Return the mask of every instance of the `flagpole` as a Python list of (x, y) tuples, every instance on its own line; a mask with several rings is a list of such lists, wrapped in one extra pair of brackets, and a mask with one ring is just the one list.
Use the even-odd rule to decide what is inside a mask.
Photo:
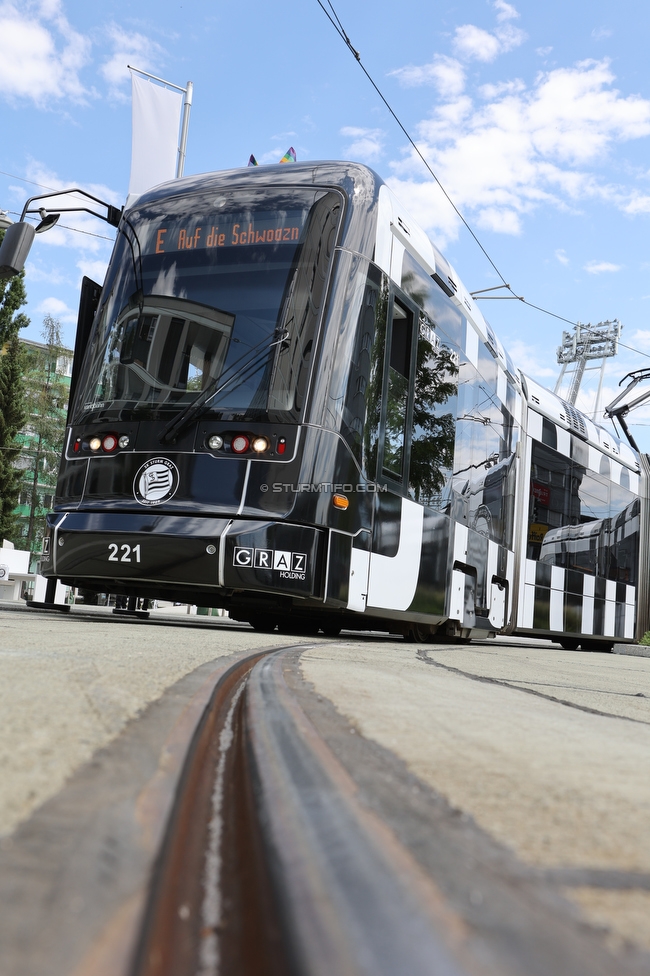
[(183, 176), (187, 142), (190, 112), (192, 104), (193, 90), (193, 83), (188, 80), (185, 92), (181, 130), (180, 143), (178, 153), (178, 159), (176, 177), (179, 178)]
[(183, 111), (181, 123), (181, 131), (176, 171), (176, 179), (183, 176), (186, 153), (189, 123), (189, 119), (193, 96), (193, 83), (189, 80), (186, 87), (179, 86), (159, 77), (130, 65), (126, 65), (128, 69), (134, 71), (150, 79), (181, 92), (184, 94)]

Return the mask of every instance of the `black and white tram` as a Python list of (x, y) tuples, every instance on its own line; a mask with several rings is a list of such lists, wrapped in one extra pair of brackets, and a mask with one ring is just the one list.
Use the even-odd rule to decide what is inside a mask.
[(501, 632), (553, 637), (568, 647), (602, 647), (634, 638), (639, 556), (639, 462), (633, 450), (517, 370), (453, 269), (375, 173), (360, 164), (326, 162), (250, 168), (186, 178), (149, 190), (124, 214), (104, 286), (84, 280), (69, 419), (56, 499), (45, 542), (42, 572), (77, 587), (220, 607), (257, 628), (336, 633), (342, 627), (383, 629), (421, 641), (432, 635), (466, 639)]

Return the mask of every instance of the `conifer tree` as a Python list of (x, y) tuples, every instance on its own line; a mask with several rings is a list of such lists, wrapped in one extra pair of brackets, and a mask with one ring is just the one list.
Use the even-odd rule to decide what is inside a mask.
[(24, 381), (29, 439), (25, 444), (21, 453), (24, 467), (21, 486), (22, 490), (28, 497), (29, 513), (26, 530), (26, 547), (34, 551), (39, 551), (43, 533), (45, 516), (49, 507), (43, 504), (43, 489), (50, 489), (54, 493), (60, 457), (64, 439), (68, 389), (57, 368), (60, 358), (66, 351), (62, 344), (60, 322), (48, 314), (44, 319), (42, 334), (45, 344), (43, 349), (27, 348)]
[[(24, 283), (24, 271), (10, 279), (0, 280), (0, 349), (21, 329), (29, 325), (29, 318), (18, 311), (27, 301)], [(0, 229), (0, 245), (4, 237), (5, 231)]]
[[(19, 330), (29, 325), (29, 318), (18, 311), (27, 301), (24, 284), (24, 272), (7, 280), (0, 280), (0, 542), (4, 538), (17, 542), (17, 526), (14, 511), (18, 497), (21, 474), (13, 467), (21, 448), (16, 439), (25, 417), (24, 402), (24, 388), (22, 382), (22, 354), (18, 338)], [(4, 230), (0, 230), (0, 244), (4, 236)]]
[(7, 539), (17, 543), (18, 527), (15, 511), (18, 501), (22, 472), (14, 466), (22, 448), (16, 437), (23, 425), (26, 415), (24, 403), (23, 366), (23, 355), (18, 337), (15, 333), (6, 343), (0, 357), (0, 540)]

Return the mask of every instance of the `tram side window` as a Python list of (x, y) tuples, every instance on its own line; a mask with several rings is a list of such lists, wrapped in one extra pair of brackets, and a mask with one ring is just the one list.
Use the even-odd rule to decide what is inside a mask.
[[(606, 475), (595, 472), (540, 443), (533, 442), (530, 494), (527, 554), (528, 558), (622, 582), (636, 583), (636, 556), (638, 549), (638, 498), (626, 488), (612, 483)], [(572, 451), (573, 455), (587, 452)]]
[(418, 501), (444, 511), (449, 505), (456, 425), (459, 361), (458, 353), (441, 341), (425, 313), (421, 313), (420, 318), (415, 381), (413, 423), (409, 477), (409, 494)]
[(388, 300), (388, 282), (374, 266), (370, 266), (356, 325), (354, 347), (352, 352), (342, 415), (342, 431), (365, 472), (374, 477), (376, 471), (380, 416)]
[(338, 194), (330, 193), (315, 204), (312, 210), (304, 243), (292, 275), (287, 283), (281, 326), (286, 338), (279, 346), (273, 367), (268, 396), (269, 415), (273, 420), (276, 411), (284, 412), (292, 409), (297, 414), (302, 408), (310, 371), (316, 327), (323, 303), (328, 272), (335, 245), (341, 207)]
[(405, 250), (403, 262), (401, 287), (426, 314), (433, 324), (437, 333), (444, 333), (451, 345), (459, 349), (464, 345), (465, 319), (453, 303), (447, 298), (439, 287), (409, 252)]
[(401, 480), (404, 473), (404, 468), (411, 360), (413, 320), (411, 312), (395, 300), (393, 309), (386, 395), (386, 404), (382, 467), (384, 473)]
[(490, 391), (483, 377), (466, 359), (460, 363), (457, 421), (454, 460), (451, 514), (453, 518), (498, 543), (511, 547), (513, 538), (515, 487), (514, 453), (516, 448), (518, 429), (509, 411)]

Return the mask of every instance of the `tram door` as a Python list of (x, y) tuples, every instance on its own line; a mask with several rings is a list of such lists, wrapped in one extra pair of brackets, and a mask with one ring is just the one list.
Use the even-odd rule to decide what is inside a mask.
[(379, 488), (376, 499), (367, 605), (406, 611), (415, 596), (419, 571), (423, 521), (423, 508), (408, 498), (409, 465), (413, 419), (414, 378), (416, 367), (418, 309), (405, 295), (396, 289), (391, 296), (386, 332), (385, 351), (376, 479)]
[(417, 309), (404, 297), (393, 296), (387, 327), (383, 390), (378, 459), (377, 481), (386, 485), (387, 489), (406, 496), (408, 483), (408, 465), (410, 453), (413, 409), (413, 396), (416, 348), (415, 324), (417, 320)]

